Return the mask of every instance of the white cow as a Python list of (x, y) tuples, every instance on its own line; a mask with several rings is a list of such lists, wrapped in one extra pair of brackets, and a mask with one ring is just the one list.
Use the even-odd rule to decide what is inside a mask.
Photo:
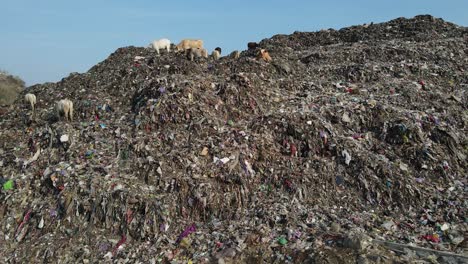
[(153, 41), (150, 45), (150, 47), (154, 48), (157, 52), (158, 56), (160, 53), (160, 49), (166, 49), (168, 53), (169, 51), (170, 53), (170, 49), (171, 43), (169, 39), (162, 38), (164, 39), (162, 39)]
[(73, 121), (73, 102), (67, 99), (63, 99), (56, 103), (56, 109), (59, 120), (62, 112), (66, 121)]
[(214, 60), (218, 60), (220, 57), (220, 52), (218, 50), (214, 50), (212, 53), (212, 56)]
[(30, 103), (33, 113), (35, 112), (36, 96), (34, 94), (28, 93), (25, 96), (25, 101), (29, 103)]

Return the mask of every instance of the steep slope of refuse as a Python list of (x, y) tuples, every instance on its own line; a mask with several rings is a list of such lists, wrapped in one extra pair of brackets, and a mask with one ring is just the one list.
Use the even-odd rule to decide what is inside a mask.
[[(0, 168), (1, 172), (0, 239), (4, 261), (33, 259), (98, 262), (110, 257), (123, 262), (209, 261), (220, 259), (251, 263), (262, 259), (270, 263), (298, 262), (321, 258), (319, 253), (331, 246), (344, 246), (348, 234), (362, 233), (374, 239), (389, 240), (458, 252), (466, 250), (467, 119), (468, 51), (468, 29), (428, 16), (419, 16), (412, 19), (397, 19), (389, 22), (309, 33), (297, 32), (261, 40), (260, 46), (269, 50), (274, 61), (270, 63), (257, 60), (253, 51), (243, 51), (238, 60), (232, 58), (188, 60), (181, 54), (163, 52), (159, 57), (153, 50), (136, 47), (120, 48), (84, 74), (74, 73), (58, 82), (36, 85), (27, 89), (38, 97), (37, 112), (33, 115), (19, 98), (13, 109), (3, 114), (0, 124)], [(61, 98), (70, 98), (75, 104), (74, 121), (57, 120), (54, 105)]]

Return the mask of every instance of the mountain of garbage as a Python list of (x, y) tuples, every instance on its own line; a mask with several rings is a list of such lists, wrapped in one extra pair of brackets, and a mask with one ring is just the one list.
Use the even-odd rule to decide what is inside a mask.
[[(218, 60), (201, 58), (190, 61), (181, 53), (161, 51), (160, 56), (152, 49), (134, 46), (121, 48), (83, 74), (73, 73), (59, 82), (35, 85), (26, 89), (12, 107), (3, 111), (0, 123), (0, 247), (2, 262), (122, 263), (387, 263), (391, 260), (451, 263), (464, 263), (467, 259), (467, 142), (468, 29), (428, 15), (400, 18), (388, 22), (277, 36), (259, 41), (259, 49), (242, 51), (239, 58), (224, 56)], [(65, 97), (74, 102), (74, 120), (68, 122), (57, 117), (55, 103)], [(24, 93), (33, 93), (38, 98), (35, 113), (24, 100)], [(257, 60), (256, 54), (260, 48), (269, 51), (272, 62)]]

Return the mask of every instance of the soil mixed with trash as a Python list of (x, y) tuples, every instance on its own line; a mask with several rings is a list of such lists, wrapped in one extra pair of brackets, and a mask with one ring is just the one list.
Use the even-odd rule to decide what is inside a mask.
[[(71, 74), (59, 82), (30, 86), (10, 108), (2, 109), (0, 125), (0, 262), (95, 263), (110, 261), (118, 263), (386, 263), (393, 260), (450, 263), (464, 263), (467, 255), (467, 145), (468, 29), (425, 15), (410, 19), (400, 18), (384, 23), (275, 36), (261, 41), (257, 50), (243, 50), (238, 58), (225, 56), (218, 60), (200, 58), (190, 61), (183, 54), (136, 47), (119, 48), (106, 59), (83, 74)], [(64, 97), (74, 102), (74, 119), (70, 123), (57, 118), (55, 103)], [(36, 94), (38, 103), (34, 114), (23, 100), (25, 92)], [(255, 58), (259, 48), (266, 49), (272, 57), (271, 63)]]

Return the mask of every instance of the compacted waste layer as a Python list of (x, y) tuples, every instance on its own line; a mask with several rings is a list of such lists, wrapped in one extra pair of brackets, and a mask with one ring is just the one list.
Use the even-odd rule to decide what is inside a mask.
[[(396, 259), (461, 263), (466, 250), (467, 210), (467, 135), (468, 29), (430, 16), (418, 16), (411, 19), (400, 18), (384, 23), (275, 36), (260, 41), (257, 50), (243, 50), (237, 59), (226, 55), (219, 60), (200, 58), (191, 61), (181, 53), (162, 51), (160, 56), (150, 48), (128, 47), (120, 48), (85, 73), (73, 73), (59, 82), (36, 85), (25, 90), (13, 106), (2, 108), (0, 124), (0, 262), (89, 263), (113, 262), (118, 263), (323, 263), (377, 263)], [(374, 241), (389, 241), (459, 254), (454, 257), (410, 249), (391, 251)], [(56, 117), (56, 102), (66, 97), (74, 102), (73, 122)], [(35, 114), (22, 100), (27, 91), (38, 96)], [(266, 49), (272, 58), (271, 63), (256, 59), (258, 49)]]

